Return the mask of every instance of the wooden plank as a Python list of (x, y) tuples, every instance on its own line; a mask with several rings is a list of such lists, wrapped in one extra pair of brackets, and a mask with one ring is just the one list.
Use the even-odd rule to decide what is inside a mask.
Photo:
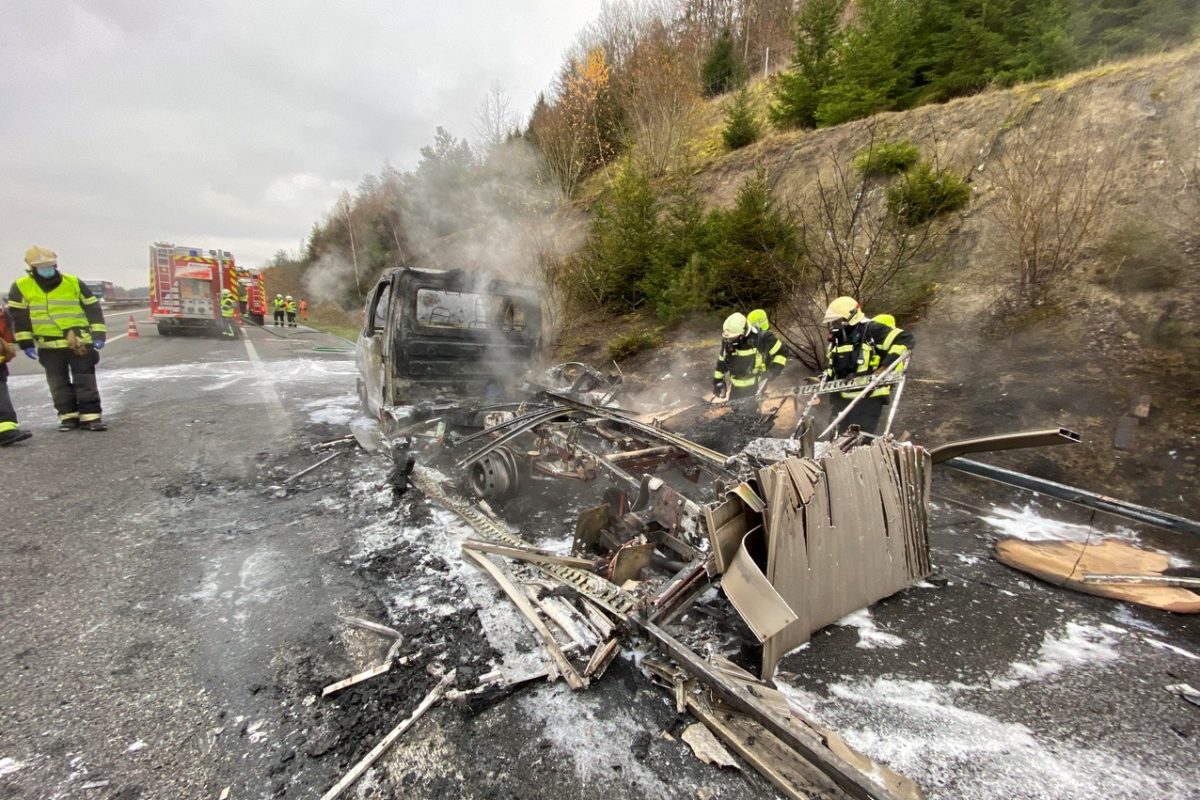
[(532, 563), (557, 565), (592, 571), (596, 570), (596, 562), (590, 559), (559, 555), (546, 551), (533, 548), (521, 548), (477, 540), (470, 539), (462, 543), (463, 548), (500, 555), (516, 560), (527, 561)]
[(599, 643), (584, 619), (564, 601), (556, 597), (539, 598), (534, 587), (526, 585), (526, 593), (532, 604), (540, 610), (565, 633), (568, 638), (583, 648), (594, 647)]
[(1089, 544), (1056, 540), (1032, 541), (1005, 539), (995, 543), (995, 557), (1003, 563), (1055, 585), (1086, 593), (1134, 603), (1176, 613), (1200, 614), (1200, 594), (1187, 589), (1160, 585), (1142, 585), (1127, 583), (1099, 583), (1083, 580), (1086, 574), (1139, 574), (1159, 577), (1170, 565), (1166, 554), (1140, 549), (1120, 540), (1110, 538)]
[(613, 637), (597, 647), (583, 673), (586, 678), (598, 678), (602, 676), (607, 667), (619, 651), (619, 639)]
[(573, 690), (583, 689), (586, 684), (562, 651), (554, 637), (522, 591), (517, 588), (513, 580), (504, 569), (481, 553), (464, 548), (463, 554), (490, 575), (497, 584), (509, 597), (517, 608), (526, 618), (534, 629), (539, 634), (562, 675)]
[(389, 671), (392, 665), (392, 661), (388, 660), (344, 679), (328, 685), (323, 688), (322, 698), (338, 691)]

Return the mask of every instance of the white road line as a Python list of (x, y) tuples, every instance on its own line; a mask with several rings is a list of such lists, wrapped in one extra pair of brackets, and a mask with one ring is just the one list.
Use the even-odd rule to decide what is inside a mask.
[[(128, 332), (115, 337), (110, 337), (106, 338), (106, 344), (108, 344), (128, 337)], [(128, 312), (130, 316), (149, 311), (148, 307), (143, 309), (138, 309)], [(106, 324), (109, 318), (106, 315)], [(122, 311), (122, 315), (126, 312)]]
[(256, 384), (268, 408), (268, 413), (277, 435), (283, 435), (290, 432), (290, 424), (282, 402), (267, 374), (265, 367), (248, 335), (243, 332), (242, 340), (256, 375)]

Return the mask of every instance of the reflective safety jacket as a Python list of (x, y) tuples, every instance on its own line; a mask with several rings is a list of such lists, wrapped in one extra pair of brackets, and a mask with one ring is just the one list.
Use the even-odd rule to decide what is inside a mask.
[(275, 311), (283, 311), (287, 302), (282, 298), (275, 298), (273, 302)]
[(732, 389), (747, 389), (756, 386), (768, 373), (772, 377), (777, 376), (786, 364), (786, 356), (782, 344), (773, 333), (752, 327), (750, 333), (738, 339), (723, 341), (721, 350), (713, 376), (716, 381), (724, 380), (728, 376)]
[(287, 313), (294, 314), (296, 313), (297, 307), (294, 300), (292, 301), (285, 301), (285, 309)]
[[(842, 328), (835, 337), (831, 337), (826, 354), (827, 367), (825, 373), (829, 379), (842, 379), (871, 374), (878, 369), (888, 367), (897, 359), (913, 348), (915, 341), (911, 333), (874, 320), (868, 320), (857, 325)], [(885, 397), (890, 395), (890, 385), (873, 390), (871, 397)], [(861, 390), (840, 393), (843, 398), (850, 399), (861, 394)]]
[(237, 305), (237, 301), (231, 296), (222, 297), (221, 304), (221, 313), (223, 318), (231, 318), (234, 316)]
[(19, 347), (34, 345), (40, 349), (66, 349), (69, 345), (67, 335), (72, 329), (83, 343), (91, 344), (94, 338), (105, 338), (106, 330), (103, 314), (97, 298), (76, 276), (58, 273), (48, 280), (29, 272), (12, 284), (8, 298), (8, 304), (13, 318), (15, 339)]

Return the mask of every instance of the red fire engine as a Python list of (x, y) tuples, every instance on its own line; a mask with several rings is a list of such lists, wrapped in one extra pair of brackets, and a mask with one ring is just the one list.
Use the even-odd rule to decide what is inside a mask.
[(261, 325), (266, 311), (266, 300), (262, 277), (258, 271), (238, 268), (230, 251), (181, 246), (165, 242), (157, 242), (150, 246), (150, 295), (151, 315), (161, 336), (191, 332), (218, 336), (224, 328), (221, 317), (220, 304), (222, 290), (229, 290), (238, 301), (237, 315)]

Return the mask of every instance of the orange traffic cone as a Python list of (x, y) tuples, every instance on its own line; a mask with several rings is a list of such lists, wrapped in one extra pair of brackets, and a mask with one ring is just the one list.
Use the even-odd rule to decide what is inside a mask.
[(130, 315), (127, 336), (130, 339), (138, 339), (140, 338), (134, 319), (133, 315)]

